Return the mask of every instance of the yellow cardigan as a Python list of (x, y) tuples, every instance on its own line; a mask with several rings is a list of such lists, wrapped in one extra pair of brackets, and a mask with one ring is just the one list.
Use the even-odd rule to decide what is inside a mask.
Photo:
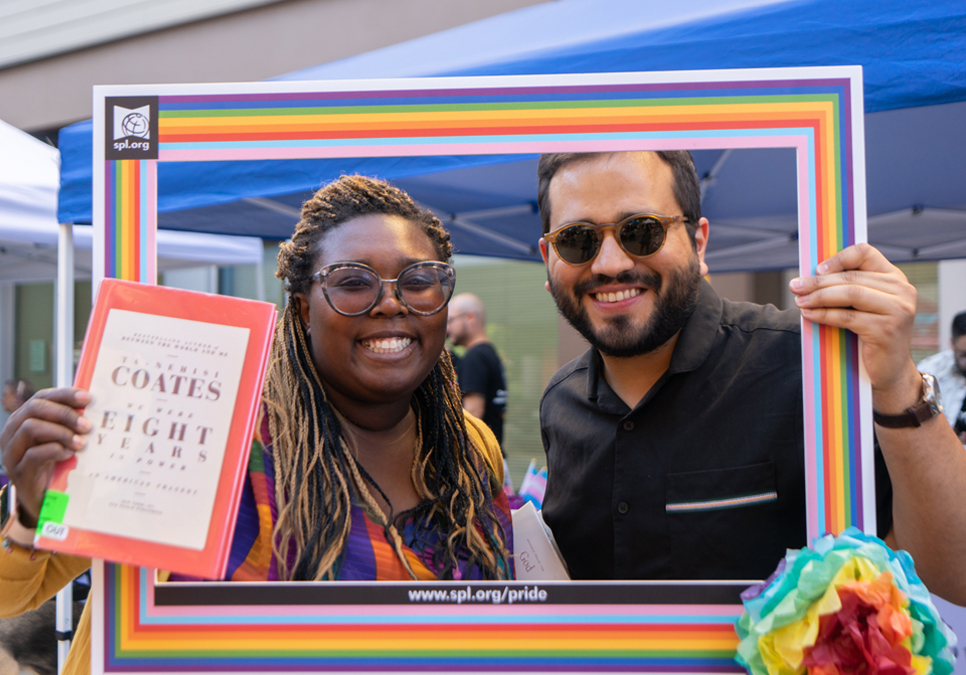
[[(10, 617), (37, 608), (91, 566), (91, 560), (86, 558), (40, 551), (33, 552), (15, 545), (0, 550), (0, 617)], [(87, 675), (90, 671), (90, 611), (91, 603), (87, 603), (75, 631), (74, 640), (62, 675)]]
[[(91, 560), (86, 558), (40, 551), (31, 552), (16, 545), (0, 550), (0, 617), (10, 617), (37, 608), (91, 566)], [(502, 489), (504, 473), (501, 453), (498, 443), (489, 428), (481, 421), (464, 411), (467, 431), (471, 441), (478, 448), (482, 448), (494, 489)], [(90, 649), (91, 603), (87, 602), (75, 630), (74, 639), (62, 675), (90, 675)]]

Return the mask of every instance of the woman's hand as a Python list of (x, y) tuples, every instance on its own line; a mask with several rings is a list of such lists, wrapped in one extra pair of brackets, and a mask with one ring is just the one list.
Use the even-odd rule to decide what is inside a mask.
[(11, 414), (0, 435), (0, 456), (12, 483), (16, 488), (21, 523), (27, 527), (35, 527), (43, 499), (55, 464), (70, 458), (88, 443), (83, 435), (89, 433), (93, 427), (92, 423), (81, 415), (80, 410), (91, 402), (90, 392), (73, 388), (41, 390)]

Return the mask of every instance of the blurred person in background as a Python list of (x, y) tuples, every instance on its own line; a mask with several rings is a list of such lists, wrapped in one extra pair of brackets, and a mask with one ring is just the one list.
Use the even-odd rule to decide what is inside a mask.
[[(0, 397), (0, 403), (7, 414), (12, 413), (34, 394), (34, 388), (30, 381), (23, 379), (11, 379), (4, 382), (2, 397)], [(5, 520), (7, 513), (6, 497), (0, 497), (0, 518)], [(6, 471), (0, 461), (0, 488), (8, 483), (8, 479)]]
[(957, 433), (961, 442), (966, 446), (966, 311), (957, 314), (953, 319), (951, 335), (950, 348), (920, 361), (917, 367), (922, 372), (928, 372), (936, 377), (943, 398), (945, 415), (949, 422)]
[(469, 293), (463, 293), (452, 298), (447, 323), (447, 334), (451, 342), (466, 349), (464, 355), (455, 364), (458, 380), (462, 394), (463, 406), (466, 411), (483, 421), (493, 432), (502, 448), (503, 438), (503, 422), (507, 399), (506, 379), (502, 362), (496, 350), (487, 338), (485, 306), (477, 296)]
[(34, 387), (30, 381), (23, 379), (12, 379), (6, 381), (3, 386), (3, 394), (0, 398), (4, 411), (9, 414), (15, 411), (35, 393)]

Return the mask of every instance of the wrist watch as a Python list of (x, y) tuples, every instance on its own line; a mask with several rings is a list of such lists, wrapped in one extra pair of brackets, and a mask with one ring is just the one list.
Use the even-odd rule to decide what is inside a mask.
[(12, 542), (23, 548), (32, 549), (36, 531), (32, 528), (28, 528), (20, 522), (18, 511), (15, 509), (8, 514), (7, 520), (0, 531), (0, 536), (3, 540), (2, 544), (4, 548), (8, 548), (8, 541)]
[(922, 377), (922, 386), (920, 400), (914, 405), (908, 408), (904, 412), (894, 415), (886, 415), (873, 411), (873, 417), (876, 424), (888, 428), (896, 428), (919, 427), (922, 423), (940, 415), (943, 410), (938, 382), (932, 374), (920, 373)]

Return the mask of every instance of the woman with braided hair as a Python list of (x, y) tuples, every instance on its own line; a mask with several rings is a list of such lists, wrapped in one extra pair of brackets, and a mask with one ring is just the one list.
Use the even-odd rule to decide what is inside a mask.
[(464, 415), (453, 369), (445, 349), (446, 305), (454, 289), (449, 236), (435, 216), (417, 207), (405, 193), (385, 183), (357, 176), (345, 176), (321, 190), (305, 205), (293, 239), (281, 247), (277, 275), (284, 280), (291, 296), (277, 329), (264, 392), (278, 506), (274, 540), (279, 577), (290, 579), (456, 578), (505, 579), (511, 575), (507, 546), (510, 524), (502, 486), (502, 463), (496, 443), (485, 424)]
[[(449, 236), (432, 214), (419, 208), (405, 193), (384, 182), (357, 176), (345, 176), (321, 189), (305, 204), (293, 238), (281, 248), (277, 275), (284, 280), (290, 296), (276, 330), (263, 393), (263, 406), (238, 515), (226, 579), (236, 580), (512, 579), (510, 509), (502, 490), (502, 460), (495, 438), (483, 422), (464, 413), (453, 367), (444, 348), (448, 304), (454, 285)], [(78, 413), (90, 400), (89, 392), (67, 388), (44, 390), (13, 414), (0, 435), (0, 449), (18, 493), (18, 514), (7, 519), (0, 556), (0, 616), (11, 616), (37, 606), (89, 566), (88, 559), (29, 550), (51, 463), (64, 460), (81, 448), (92, 424)], [(84, 609), (64, 671), (65, 675), (87, 674), (90, 662), (90, 613)]]

